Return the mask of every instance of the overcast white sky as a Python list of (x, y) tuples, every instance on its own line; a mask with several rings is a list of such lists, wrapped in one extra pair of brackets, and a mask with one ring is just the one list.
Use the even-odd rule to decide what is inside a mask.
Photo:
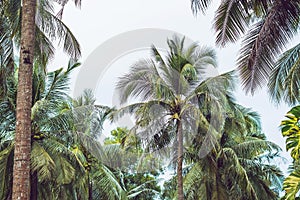
[[(81, 61), (84, 65), (85, 61), (94, 50), (112, 37), (125, 32), (145, 28), (151, 28), (171, 30), (182, 34), (203, 45), (214, 47), (214, 33), (212, 30), (213, 11), (217, 9), (218, 0), (216, 5), (211, 5), (210, 9), (205, 16), (194, 17), (190, 8), (190, 0), (125, 0), (103, 1), (92, 0), (88, 1), (83, 0), (81, 10), (75, 8), (71, 1), (66, 8), (63, 17), (64, 22), (68, 25), (79, 41), (82, 48), (82, 57)], [(265, 132), (269, 140), (273, 141), (281, 146), (285, 150), (284, 140), (282, 137), (278, 127), (285, 114), (289, 109), (287, 106), (282, 105), (277, 108), (270, 103), (265, 91), (263, 90), (257, 92), (254, 97), (250, 96), (245, 96), (240, 88), (237, 93), (238, 102), (244, 106), (253, 108), (253, 110), (258, 111), (262, 118), (263, 131)], [(140, 50), (142, 51), (129, 53), (124, 56), (111, 61), (110, 66), (105, 77), (97, 81), (97, 102), (108, 105), (112, 102), (112, 89), (115, 83), (116, 77), (120, 76), (135, 61), (142, 57), (147, 56), (147, 50)], [(239, 44), (232, 44), (222, 49), (216, 49), (218, 58), (219, 72), (225, 72), (235, 68), (235, 61), (240, 47)], [(67, 57), (59, 50), (52, 64), (53, 68), (64, 66), (67, 64)], [(72, 79), (73, 87), (76, 80), (76, 76), (80, 76), (80, 70), (77, 71)]]

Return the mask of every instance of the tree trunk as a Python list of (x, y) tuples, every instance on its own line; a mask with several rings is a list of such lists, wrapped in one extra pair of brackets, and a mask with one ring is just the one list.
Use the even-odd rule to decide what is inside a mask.
[(31, 173), (31, 189), (30, 196), (30, 200), (37, 200), (38, 198), (38, 176), (37, 171), (35, 171)]
[(30, 163), (31, 141), (31, 117), (32, 95), (32, 70), (34, 53), (35, 33), (35, 22), (36, 0), (22, 0), (22, 15), (21, 34), (20, 59), (18, 77), (17, 105), (16, 112), (16, 128), (15, 143), (14, 156), (13, 179), (13, 189), (12, 200), (30, 200)]
[(183, 185), (182, 167), (183, 161), (183, 138), (182, 129), (182, 125), (180, 120), (178, 120), (177, 123), (178, 127), (177, 128), (177, 134), (178, 146), (177, 163), (177, 184), (178, 196), (178, 200), (184, 200)]
[(93, 200), (92, 191), (92, 181), (90, 179), (90, 174), (88, 171), (88, 198), (89, 200)]

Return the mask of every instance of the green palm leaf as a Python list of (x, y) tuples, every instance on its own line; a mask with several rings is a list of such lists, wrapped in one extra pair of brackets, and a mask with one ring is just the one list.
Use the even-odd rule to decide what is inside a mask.
[(249, 13), (247, 13), (247, 1), (243, 0), (242, 1), (230, 0), (224, 0), (226, 1), (222, 1), (218, 9), (217, 9), (214, 21), (214, 27), (216, 31), (217, 34), (216, 39), (216, 43), (221, 46), (225, 46), (228, 42), (236, 42), (238, 38), (239, 39), (241, 35), (245, 33), (246, 29), (249, 25)]
[(268, 85), (268, 91), (272, 100), (278, 104), (283, 100), (285, 102), (289, 104), (293, 105), (299, 102), (300, 98), (300, 88), (299, 90), (300, 81), (299, 83), (300, 77), (299, 78), (300, 70), (300, 43), (284, 53), (281, 57), (277, 62), (273, 71), (272, 72)]
[(238, 60), (238, 66), (242, 79), (242, 83), (245, 90), (252, 93), (259, 87), (265, 84), (273, 67), (273, 63), (279, 53), (296, 31), (298, 22), (298, 16), (300, 12), (300, 6), (298, 1), (274, 1), (274, 3), (267, 14), (264, 19), (255, 24), (255, 25), (247, 35)]
[(52, 177), (55, 166), (55, 162), (54, 161), (51, 157), (46, 151), (39, 143), (35, 142), (34, 142), (32, 146), (31, 157), (31, 166), (32, 170), (37, 172), (38, 174), (39, 180), (42, 181), (50, 180)]

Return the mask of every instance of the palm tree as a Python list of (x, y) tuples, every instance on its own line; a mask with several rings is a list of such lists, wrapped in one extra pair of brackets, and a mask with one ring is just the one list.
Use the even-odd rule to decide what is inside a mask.
[[(36, 19), (40, 19), (42, 30), (49, 34), (53, 33), (53, 28), (56, 26), (55, 34), (49, 35), (53, 37), (58, 36), (65, 38), (64, 47), (68, 53), (75, 53), (73, 57), (77, 57), (81, 54), (77, 50), (79, 49), (77, 44), (67, 28), (64, 24), (57, 23), (58, 20), (45, 9), (43, 8), (51, 8), (46, 1), (40, 1), (38, 5), (43, 5), (37, 8), (36, 0), (26, 0), (21, 3), (20, 1), (14, 1), (4, 2), (1, 8), (1, 12), (5, 17), (1, 18), (9, 21), (6, 24), (10, 26), (11, 35), (9, 36), (12, 38), (20, 39), (20, 65), (18, 77), (18, 89), (16, 115), (16, 128), (14, 160), (13, 192), (12, 199), (30, 199), (30, 162), (31, 140), (31, 118), (32, 96), (32, 69), (34, 61), (36, 39), (39, 39), (43, 42), (38, 43), (41, 51), (36, 51), (35, 52), (41, 52), (41, 55), (39, 59), (43, 60), (42, 56), (53, 53), (49, 40), (42, 33), (39, 28), (36, 28)], [(44, 23), (46, 22), (50, 22), (50, 26)], [(40, 14), (44, 14), (43, 18), (40, 17)], [(74, 49), (73, 47), (72, 44), (76, 44)]]
[[(285, 48), (285, 44), (296, 34), (299, 24), (300, 4), (299, 0), (290, 1), (274, 0), (265, 0), (259, 1), (253, 0), (249, 1), (245, 0), (226, 0), (221, 2), (216, 12), (214, 22), (214, 28), (217, 34), (216, 43), (221, 46), (225, 46), (229, 42), (236, 42), (242, 35), (246, 33), (246, 37), (243, 41), (243, 45), (238, 60), (238, 67), (245, 91), (253, 93), (258, 87), (262, 87), (265, 84), (269, 77), (270, 72), (273, 70), (274, 62), (281, 51)], [(210, 0), (191, 0), (191, 6), (194, 13), (196, 14), (201, 11), (204, 12), (212, 1)]]
[[(30, 199), (83, 199), (92, 199), (92, 192), (105, 184), (108, 186), (105, 190), (100, 190), (108, 196), (114, 198), (116, 195), (112, 188), (122, 188), (119, 184), (117, 179), (108, 168), (99, 161), (99, 152), (96, 150), (102, 150), (96, 140), (102, 130), (102, 125), (110, 110), (106, 107), (94, 105), (95, 100), (88, 91), (84, 92), (83, 96), (73, 101), (68, 95), (69, 85), (68, 81), (71, 73), (79, 64), (70, 62), (66, 71), (59, 69), (53, 72), (46, 73), (44, 69), (35, 62), (33, 77), (33, 87), (32, 128), (31, 139), (32, 137), (31, 162), (31, 194)], [(0, 199), (10, 199), (12, 191), (12, 167), (14, 155), (13, 149), (15, 144), (14, 139), (15, 119), (16, 93), (17, 83), (16, 76), (12, 76), (9, 82), (8, 94), (5, 98), (1, 100), (0, 108), (2, 115), (0, 119), (0, 169), (1, 182), (0, 185), (1, 190)], [(120, 193), (125, 192), (120, 189)], [(95, 189), (91, 187), (93, 185)]]
[(278, 199), (278, 194), (281, 189), (282, 172), (276, 166), (268, 163), (268, 159), (271, 161), (280, 149), (276, 144), (265, 140), (265, 136), (260, 133), (260, 123), (257, 113), (253, 112), (239, 105), (234, 105), (234, 109), (230, 109), (222, 132), (222, 136), (218, 142), (220, 146), (217, 152), (213, 152), (204, 158), (198, 158), (197, 153), (199, 148), (196, 142), (193, 148), (187, 152), (186, 158), (191, 161), (187, 168), (187, 173), (185, 177), (185, 188), (187, 192), (187, 199), (274, 199)]
[[(32, 145), (31, 166), (31, 180), (30, 184), (31, 188), (31, 199), (37, 199), (37, 178), (41, 181), (48, 179), (53, 175), (51, 171), (55, 169), (59, 169), (67, 171), (64, 167), (60, 167), (56, 168), (53, 156), (58, 154), (54, 152), (55, 148), (49, 155), (49, 148), (48, 152), (43, 144), (56, 145), (56, 146), (61, 145), (58, 141), (54, 141), (49, 138), (49, 133), (64, 129), (69, 130), (71, 126), (63, 122), (68, 119), (62, 119), (64, 114), (60, 112), (65, 109), (68, 104), (65, 102), (68, 100), (67, 95), (63, 90), (66, 89), (65, 85), (68, 79), (69, 74), (78, 64), (73, 66), (69, 66), (68, 71), (64, 74), (61, 69), (55, 72), (51, 72), (46, 76), (45, 71), (40, 66), (36, 64), (34, 70), (33, 77), (33, 104), (31, 118), (32, 119), (30, 136)], [(15, 157), (13, 150), (16, 144), (15, 139), (14, 141), (15, 135), (16, 115), (15, 117), (17, 84), (16, 75), (10, 78), (10, 86), (8, 96), (4, 99), (1, 100), (1, 110), (4, 114), (0, 121), (1, 123), (1, 156), (2, 166), (5, 170), (1, 172), (2, 177), (11, 177), (10, 167), (12, 167), (11, 160), (7, 160), (9, 155), (10, 159)], [(10, 178), (7, 178), (7, 183), (2, 183), (2, 188), (8, 188), (0, 195), (11, 196), (11, 191), (12, 183)]]
[(35, 29), (36, 0), (24, 0), (22, 8), (22, 15), (20, 56), (20, 66), (18, 76), (18, 90), (17, 97), (16, 120), (16, 132), (15, 139), (14, 158), (13, 181), (12, 199), (17, 199), (26, 200), (30, 199), (30, 163), (31, 141), (31, 117), (32, 95), (32, 70), (34, 59)]
[[(151, 150), (158, 150), (164, 147), (171, 148), (175, 146), (175, 151), (177, 163), (177, 177), (178, 199), (182, 200), (184, 198), (182, 169), (184, 148), (184, 141), (188, 142), (188, 138), (198, 134), (197, 129), (202, 126), (209, 127), (210, 125), (209, 121), (214, 122), (214, 128), (206, 129), (208, 131), (206, 141), (207, 148), (203, 148), (203, 154), (214, 148), (213, 138), (217, 137), (218, 123), (213, 118), (218, 116), (214, 113), (221, 113), (226, 99), (226, 91), (229, 91), (232, 85), (232, 73), (225, 74), (210, 78), (205, 77), (204, 69), (215, 68), (216, 66), (215, 55), (214, 51), (208, 48), (201, 48), (197, 45), (193, 44), (185, 49), (184, 44), (184, 37), (181, 41), (177, 36), (172, 40), (168, 40), (169, 51), (165, 60), (153, 45), (151, 53), (154, 59), (138, 61), (125, 76), (121, 77), (117, 85), (120, 92), (120, 99), (122, 104), (128, 101), (129, 97), (140, 98), (143, 102), (132, 104), (121, 109), (117, 112), (119, 116), (127, 112), (135, 114), (136, 120), (136, 126), (134, 129), (141, 137), (149, 142), (147, 148)], [(199, 106), (209, 111), (211, 115), (209, 120), (204, 115)]]

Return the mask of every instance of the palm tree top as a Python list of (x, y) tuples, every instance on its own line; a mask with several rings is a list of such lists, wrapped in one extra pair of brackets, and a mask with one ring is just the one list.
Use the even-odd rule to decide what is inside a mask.
[(151, 50), (152, 59), (144, 59), (137, 62), (132, 66), (128, 74), (124, 75), (117, 84), (117, 89), (121, 91), (120, 96), (121, 103), (125, 103), (131, 97), (135, 98), (138, 97), (143, 101), (151, 99), (159, 100), (160, 99), (178, 101), (184, 96), (188, 96), (192, 87), (196, 87), (197, 84), (205, 79), (205, 72), (211, 68), (216, 68), (217, 66), (215, 53), (211, 48), (205, 47), (200, 47), (198, 44), (194, 43), (186, 47), (184, 46), (185, 38), (180, 39), (180, 38), (174, 35), (173, 39), (168, 39), (167, 41), (169, 49), (167, 55), (163, 56), (153, 44)]

